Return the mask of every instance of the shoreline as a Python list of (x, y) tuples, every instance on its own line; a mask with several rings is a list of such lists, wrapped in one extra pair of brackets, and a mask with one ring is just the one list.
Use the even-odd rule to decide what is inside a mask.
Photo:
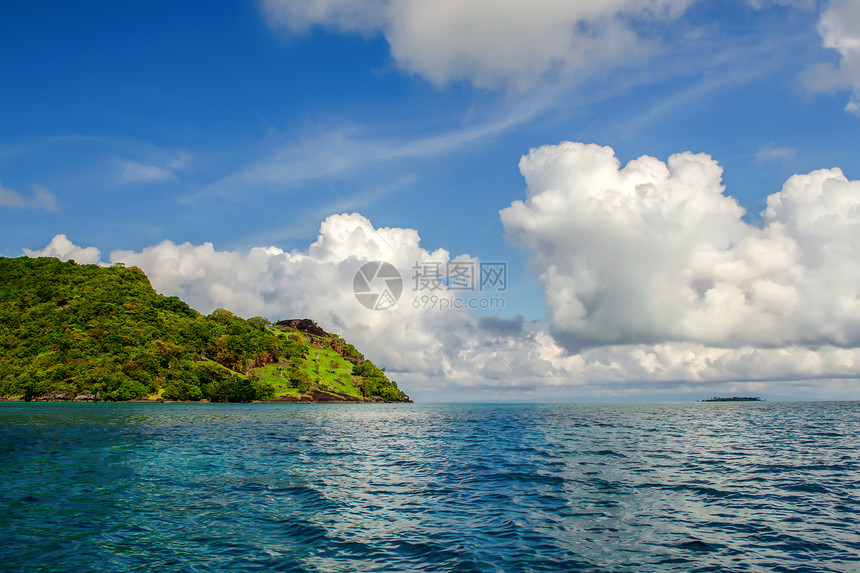
[(248, 402), (214, 402), (204, 399), (196, 401), (184, 400), (171, 400), (160, 398), (153, 399), (141, 398), (130, 400), (119, 400), (115, 401), (88, 399), (79, 400), (73, 399), (36, 398), (31, 400), (26, 400), (22, 397), (0, 397), (0, 402), (41, 403), (104, 403), (119, 404), (123, 403), (132, 404), (219, 404), (337, 404), (383, 404), (414, 403), (411, 399), (389, 401), (380, 399), (369, 399), (350, 396), (346, 398), (338, 396), (312, 397), (303, 396), (299, 397), (288, 397), (271, 400), (256, 400)]

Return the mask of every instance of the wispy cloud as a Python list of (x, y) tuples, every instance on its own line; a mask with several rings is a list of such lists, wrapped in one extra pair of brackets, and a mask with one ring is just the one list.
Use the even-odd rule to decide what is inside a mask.
[(28, 198), (16, 191), (2, 187), (0, 182), (0, 207), (4, 207), (37, 210), (44, 210), (48, 212), (57, 212), (58, 210), (56, 195), (40, 185), (33, 185), (33, 196)]
[[(461, 151), (465, 147), (479, 144), (539, 116), (556, 103), (560, 88), (502, 104), (498, 113), (487, 119), (470, 125), (410, 139), (381, 136), (381, 126), (352, 124), (320, 128), (309, 134), (275, 133), (264, 145), (272, 147), (263, 157), (252, 160), (231, 173), (211, 183), (200, 192), (186, 198), (186, 202), (192, 203), (212, 197), (227, 198), (243, 198), (254, 192), (286, 191), (295, 186), (318, 178), (318, 173), (330, 180), (356, 180), (382, 165), (389, 166), (405, 161), (418, 161), (432, 159)], [(284, 139), (300, 151), (302, 159), (288, 146), (283, 144)], [(270, 130), (278, 129), (267, 125)]]
[(121, 166), (121, 170), (120, 179), (122, 183), (135, 183), (157, 181), (172, 179), (176, 178), (175, 171), (167, 168), (153, 165), (146, 165), (132, 161), (124, 161)]
[(792, 148), (782, 148), (774, 147), (773, 143), (769, 142), (759, 148), (755, 155), (756, 161), (758, 162), (781, 161), (793, 159), (796, 157), (796, 150)]
[(160, 157), (152, 158), (145, 162), (126, 160), (120, 162), (118, 179), (120, 184), (149, 183), (176, 179), (178, 174), (187, 164), (189, 155), (182, 153), (168, 153), (162, 152)]
[(21, 178), (39, 179), (55, 187), (60, 181), (65, 188), (93, 190), (145, 183), (167, 182), (177, 180), (181, 174), (189, 169), (197, 155), (187, 150), (163, 147), (140, 140), (85, 134), (35, 137), (4, 147), (0, 147), (0, 165), (17, 171)]
[(664, 61), (659, 62), (651, 73), (658, 74), (650, 82), (678, 82), (679, 88), (664, 93), (662, 97), (648, 109), (633, 118), (625, 118), (623, 132), (629, 136), (661, 120), (678, 115), (689, 109), (708, 105), (709, 101), (726, 93), (757, 82), (763, 78), (796, 73), (797, 60), (811, 59), (808, 32), (788, 27), (779, 34), (762, 35), (754, 34), (735, 38), (731, 43), (725, 44), (712, 38), (714, 31), (700, 30), (701, 36), (693, 35), (674, 46), (674, 54), (666, 52)]
[[(399, 137), (384, 126), (361, 124), (321, 125), (308, 132), (281, 132), (265, 141), (263, 152), (228, 174), (215, 180), (183, 201), (192, 204), (210, 199), (245, 200), (255, 194), (288, 193), (317, 177), (316, 170), (331, 182), (362, 179), (382, 168), (402, 172), (403, 163), (430, 160), (488, 145), (496, 138), (554, 114), (580, 114), (591, 110), (597, 113), (589, 121), (597, 120), (605, 101), (645, 86), (688, 78), (676, 92), (637, 116), (620, 118), (624, 123), (623, 132), (630, 134), (667, 115), (678, 113), (679, 108), (696, 105), (705, 99), (754, 81), (784, 64), (785, 45), (796, 46), (808, 38), (795, 35), (765, 40), (750, 37), (715, 52), (710, 42), (699, 36), (679, 38), (663, 48), (649, 66), (629, 65), (621, 75), (602, 70), (593, 70), (543, 83), (540, 89), (490, 99), (489, 108), (480, 119), (467, 122), (465, 112), (458, 123), (456, 113), (444, 118), (442, 130), (410, 138)], [(310, 169), (281, 139), (288, 140), (315, 169)], [(398, 131), (409, 133), (416, 131), (401, 125)], [(755, 64), (738, 65), (751, 59)]]
[(748, 4), (753, 8), (757, 10), (763, 10), (771, 7), (772, 6), (782, 6), (810, 10), (815, 8), (815, 0), (748, 0)]

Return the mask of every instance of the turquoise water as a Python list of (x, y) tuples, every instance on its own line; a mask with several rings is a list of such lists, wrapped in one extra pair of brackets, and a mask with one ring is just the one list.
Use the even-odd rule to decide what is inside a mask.
[(0, 403), (0, 569), (6, 571), (860, 571), (860, 466), (860, 402), (784, 403), (497, 405), (262, 405)]

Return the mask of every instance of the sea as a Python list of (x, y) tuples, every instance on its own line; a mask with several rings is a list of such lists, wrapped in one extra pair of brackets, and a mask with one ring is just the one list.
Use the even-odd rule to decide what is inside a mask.
[(545, 571), (860, 572), (860, 402), (584, 404), (193, 404), (23, 403), (0, 403), (0, 571), (265, 571), (326, 572)]

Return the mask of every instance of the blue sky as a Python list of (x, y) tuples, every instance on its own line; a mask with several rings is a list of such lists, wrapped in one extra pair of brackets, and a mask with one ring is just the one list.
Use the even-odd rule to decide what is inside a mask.
[[(561, 284), (547, 277), (569, 236), (547, 233), (535, 209), (503, 220), (499, 213), (558, 175), (567, 182), (581, 175), (567, 141), (611, 147), (621, 166), (645, 154), (663, 162), (684, 151), (708, 154), (722, 169), (723, 193), (743, 207), (745, 228), (726, 245), (768, 226), (759, 214), (792, 175), (839, 167), (849, 183), (859, 179), (857, 98), (860, 93), (860, 13), (855, 2), (771, 1), (613, 0), (596, 7), (576, 2), (406, 2), (327, 0), (272, 2), (157, 2), (17, 3), (0, 8), (0, 41), (3, 51), (0, 126), (0, 256), (20, 256), (23, 249), (64, 257), (74, 248), (97, 248), (101, 262), (138, 261), (161, 292), (182, 294), (204, 312), (218, 305), (281, 319), (304, 311), (356, 337), (370, 336), (371, 355), (395, 369), (425, 400), (464, 395), (478, 399), (506, 399), (523, 388), (544, 399), (598, 397), (611, 379), (610, 397), (683, 397), (736, 389), (789, 397), (829, 394), (857, 398), (860, 361), (844, 356), (817, 370), (768, 365), (716, 371), (627, 368), (625, 359), (605, 359), (591, 353), (652, 353), (655, 344), (695, 344), (701, 352), (780, 352), (792, 355), (856, 347), (853, 309), (828, 309), (816, 314), (821, 335), (781, 338), (772, 333), (799, 323), (790, 308), (764, 306), (780, 327), (748, 339), (736, 327), (719, 326), (712, 334), (652, 327), (661, 317), (642, 316), (642, 328), (627, 329), (591, 316), (569, 323), (566, 312), (591, 296), (608, 306), (615, 296), (651, 301), (647, 293), (622, 290), (634, 277), (595, 273), (603, 287), (586, 286), (579, 270), (562, 271)], [(211, 242), (214, 253), (245, 258), (254, 247), (278, 247), (283, 266), (314, 254), (324, 220), (358, 212), (372, 235), (379, 228), (414, 230), (421, 237), (408, 247), (414, 256), (468, 257), (508, 263), (510, 285), (503, 310), (410, 321), (439, 354), (414, 356), (397, 342), (418, 335), (406, 330), (384, 345), (391, 323), (309, 299), (280, 299), (270, 292), (231, 282), (228, 295), (195, 290), (195, 276), (217, 283), (217, 273), (190, 254), (181, 276), (175, 254), (158, 259), (152, 248), (166, 244), (194, 249)], [(593, 250), (579, 246), (563, 268), (600, 268), (615, 235), (592, 232)], [(546, 178), (539, 174), (529, 192), (519, 161), (539, 146), (556, 146)], [(530, 346), (481, 334), (481, 314), (523, 325)], [(840, 261), (822, 263), (796, 236), (805, 277), (831, 269), (856, 280)], [(344, 267), (321, 281), (351, 274), (345, 259), (371, 259), (365, 244), (349, 243), (325, 252), (342, 254)], [(479, 347), (497, 354), (511, 347), (507, 374), (476, 366)], [(830, 251), (855, 248), (853, 218), (844, 234), (827, 237)], [(578, 357), (587, 364), (622, 365), (615, 375), (572, 365)], [(41, 251), (60, 233), (68, 238), (67, 251)], [(843, 332), (828, 333), (824, 325), (838, 315), (847, 317)], [(803, 308), (810, 286), (791, 283)], [(611, 254), (623, 265), (629, 249)], [(571, 283), (574, 298), (557, 297)]]

